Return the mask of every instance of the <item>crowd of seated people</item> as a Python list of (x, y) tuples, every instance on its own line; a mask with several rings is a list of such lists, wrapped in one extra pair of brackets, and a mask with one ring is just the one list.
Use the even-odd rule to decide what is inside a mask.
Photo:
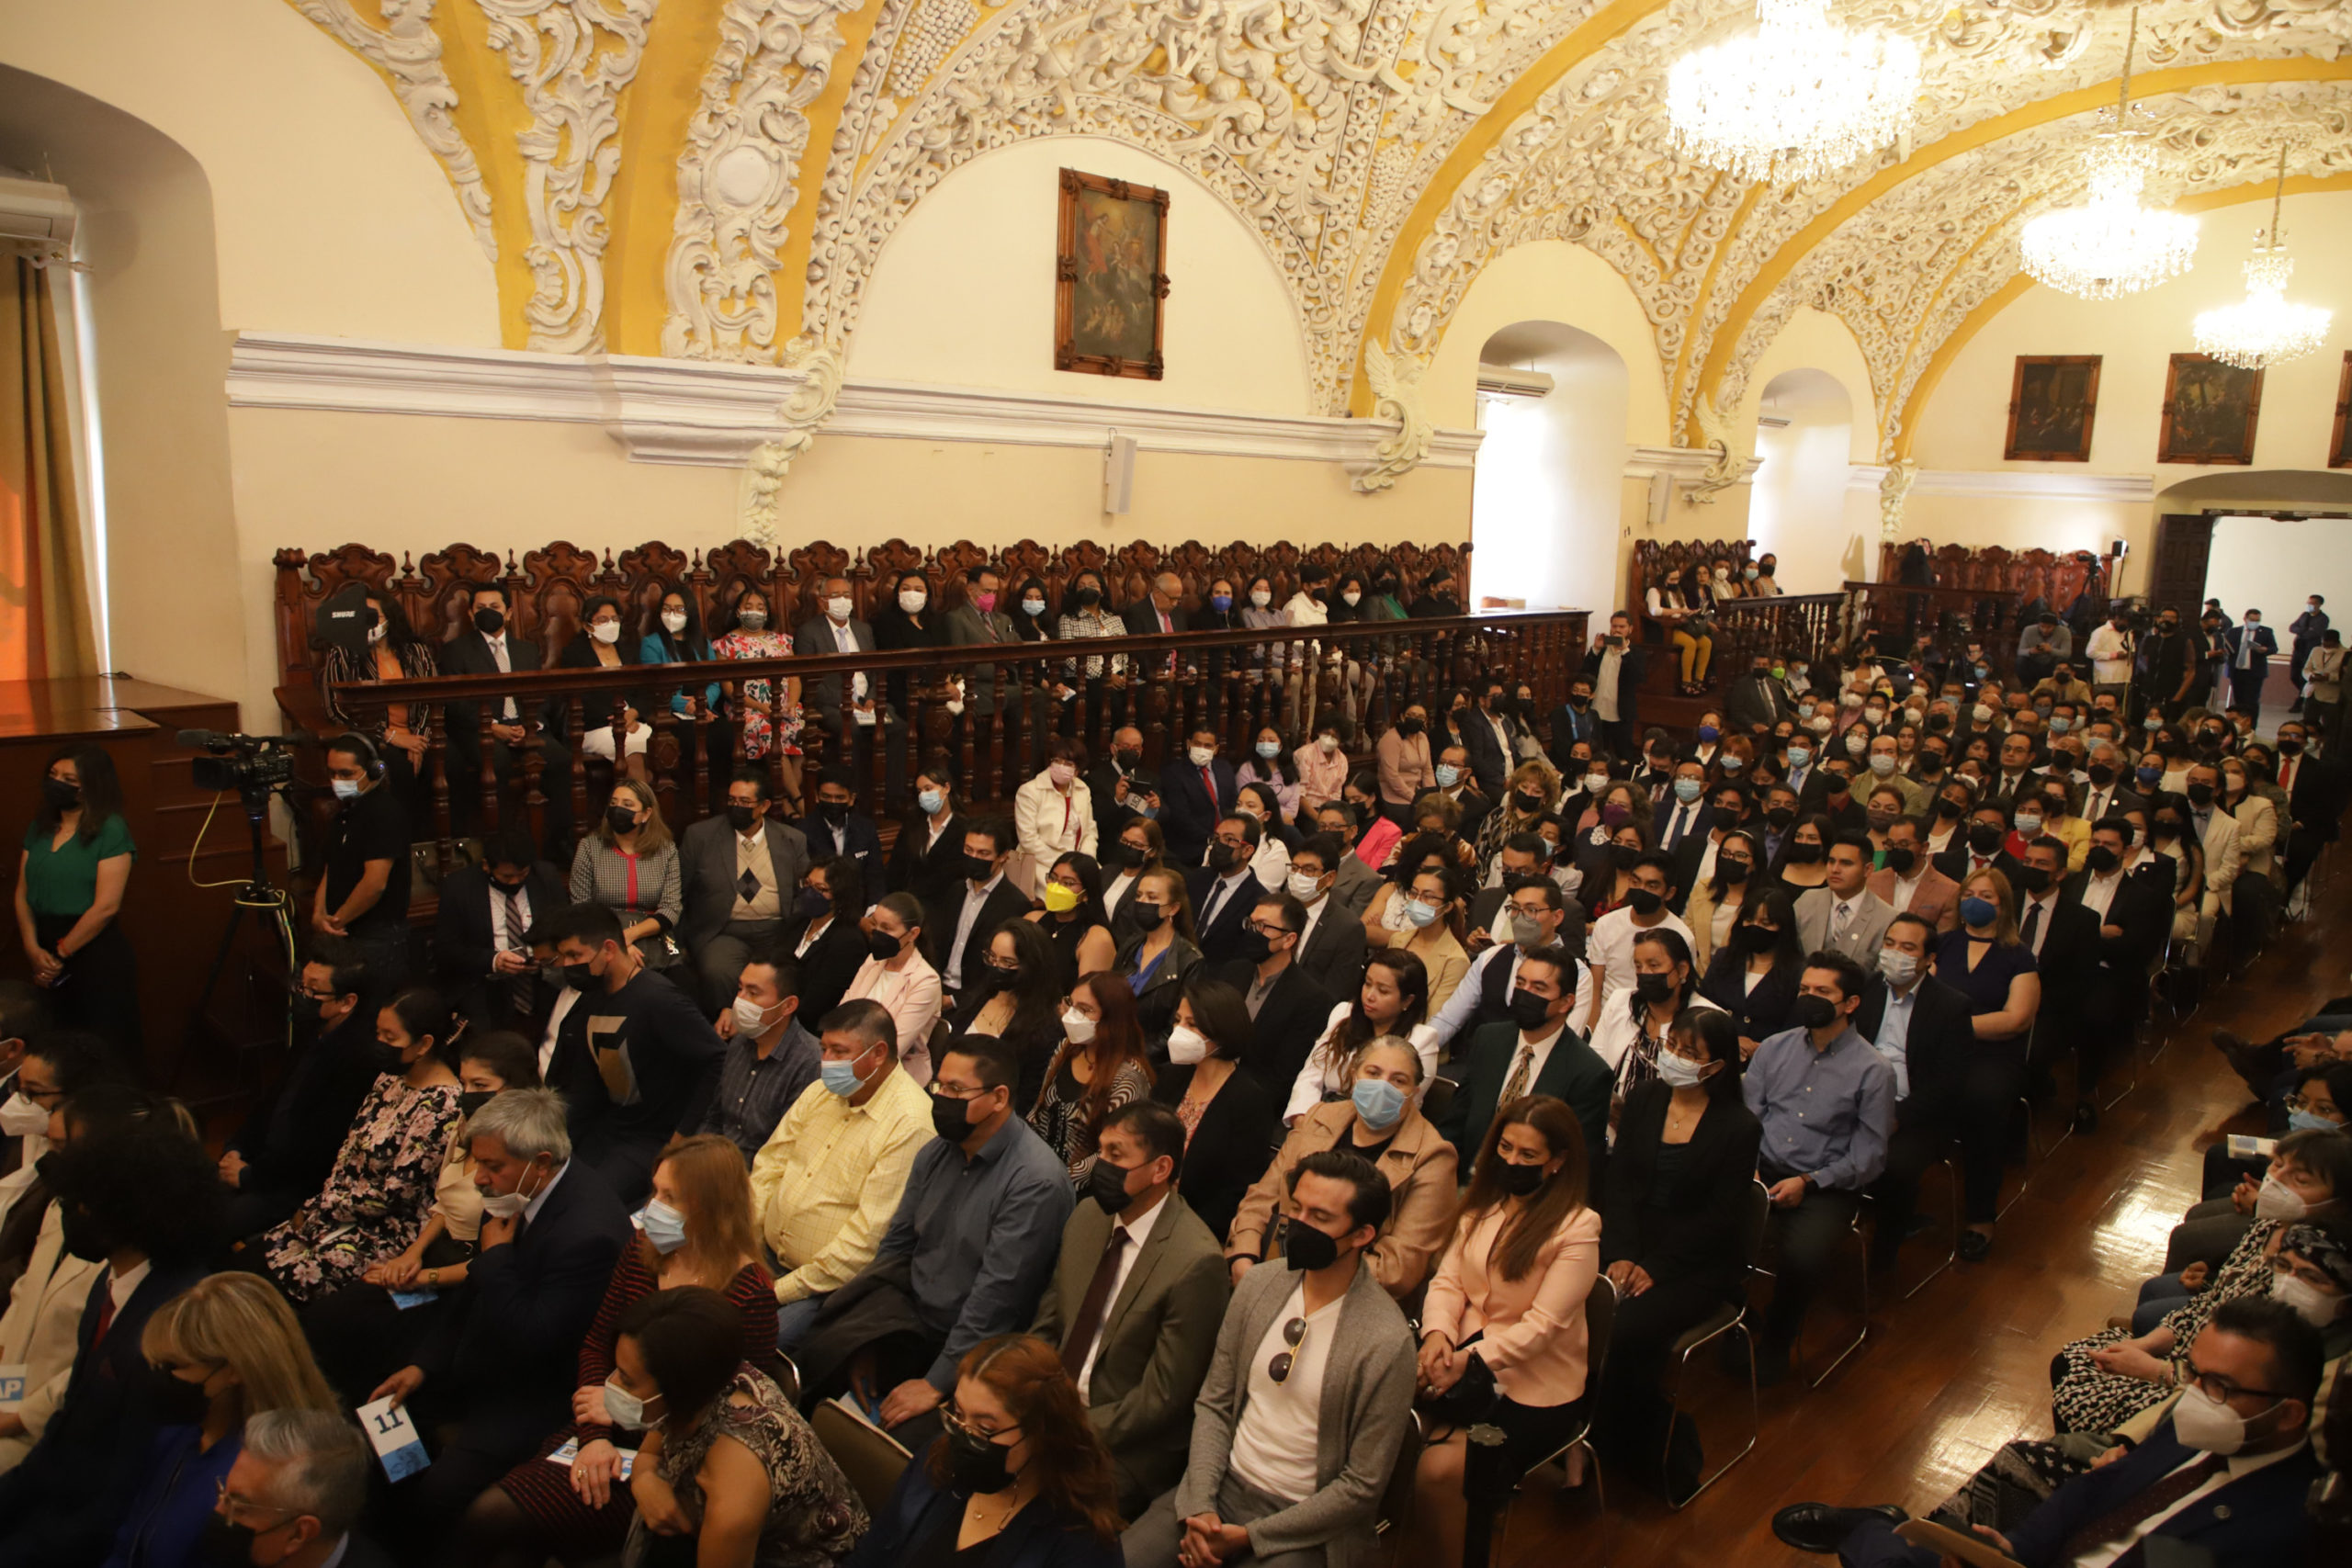
[[(340, 801), (291, 997), (303, 1048), (212, 1153), (183, 1114), (34, 989), (0, 994), (0, 1363), (26, 1366), (26, 1397), (0, 1416), (0, 1563), (176, 1561), (278, 1533), (251, 1562), (531, 1563), (683, 1551), (703, 1563), (944, 1561), (992, 1541), (991, 1564), (1184, 1566), (1367, 1552), (1418, 1408), (1413, 1549), (1458, 1561), (1529, 1468), (1562, 1450), (1574, 1485), (1594, 1454), (1678, 1499), (1705, 1471), (1697, 1432), (1665, 1393), (1673, 1346), (1749, 1292), (1745, 1216), (1760, 1202), (1774, 1263), (1733, 1359), (1766, 1385), (1786, 1378), (1865, 1210), (1872, 1271), (1898, 1268), (1928, 1168), (1950, 1157), (1962, 1184), (1960, 1258), (1988, 1257), (2023, 1102), (2071, 1087), (2073, 1124), (2096, 1129), (2101, 1076), (2132, 1043), (2153, 976), (2264, 934), (2312, 864), (2280, 845), (2332, 833), (2339, 777), (2300, 721), (2267, 747), (2209, 709), (2146, 716), (2057, 663), (2033, 686), (1952, 659), (1757, 660), (1687, 742), (1635, 720), (1641, 650), (1616, 617), (1544, 730), (1530, 686), (1502, 677), (1412, 704), (1360, 754), (1367, 706), (1297, 704), (1234, 765), (1206, 729), (1154, 774), (1131, 728), (1098, 767), (1070, 736), (1047, 739), (1007, 815), (967, 800), (946, 757), (915, 759), (915, 809), (888, 840), (808, 727), (785, 728), (790, 682), (729, 720), (718, 686), (670, 698), (719, 761), (742, 743), (811, 745), (797, 818), (764, 769), (714, 770), (713, 814), (674, 832), (643, 769), (622, 768), (565, 874), (511, 829), (443, 882), (429, 942), (410, 942), (399, 769), (426, 715), (328, 744)], [(2128, 1321), (2060, 1352), (2057, 1444), (2012, 1446), (1951, 1517), (2048, 1544), (2037, 1502), (2100, 1516), (2073, 1491), (2232, 1430), (2260, 1452), (2294, 1453), (2342, 1351), (2351, 1271), (2335, 1196), (2352, 1183), (2352, 998), (2274, 1043), (2221, 1043), (2272, 1112), (2277, 1148), (2208, 1162), (2201, 1204)], [(619, 661), (692, 662), (768, 647), (764, 606), (738, 605), (714, 642), (684, 604)], [(894, 1492), (863, 1497), (811, 1425), (829, 1407), (907, 1450)], [(413, 1424), (428, 1462), (390, 1475), (338, 1414), (388, 1405)], [(1817, 1509), (1787, 1528), (1879, 1562), (1883, 1513)], [(903, 583), (890, 635), (908, 647), (960, 635)], [(1125, 661), (1071, 660), (1064, 679), (1124, 691)], [(1616, 1306), (1605, 1359), (1585, 1330), (1598, 1292)], [(1713, 651), (1684, 616), (1676, 647), (1694, 678)], [(528, 668), (481, 616), (491, 668)]]

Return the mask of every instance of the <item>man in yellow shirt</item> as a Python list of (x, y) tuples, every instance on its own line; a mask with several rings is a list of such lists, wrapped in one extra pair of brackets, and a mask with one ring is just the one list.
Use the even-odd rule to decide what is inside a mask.
[(779, 1348), (790, 1351), (814, 1321), (826, 1297), (870, 1264), (897, 1209), (916, 1153), (933, 1135), (927, 1095), (899, 1065), (896, 1025), (880, 1003), (863, 998), (843, 1003), (820, 1020), (821, 1077), (793, 1103), (756, 1156), (751, 1173), (752, 1201), (775, 1272)]

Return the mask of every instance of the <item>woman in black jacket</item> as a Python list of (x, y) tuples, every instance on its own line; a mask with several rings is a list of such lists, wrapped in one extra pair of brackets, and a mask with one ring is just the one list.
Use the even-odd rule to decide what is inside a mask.
[[(622, 774), (650, 783), (646, 759), (651, 737), (652, 698), (642, 689), (581, 694), (582, 736), (575, 744), (591, 763), (590, 802), (594, 806), (609, 791), (612, 778)], [(592, 670), (639, 665), (639, 639), (627, 634), (625, 610), (611, 595), (596, 595), (584, 604), (580, 629), (556, 657), (558, 668)], [(569, 702), (553, 705), (564, 717), (567, 730), (571, 708)], [(609, 764), (612, 772), (599, 780), (596, 761)]]
[(1658, 1061), (1659, 1077), (1628, 1095), (1607, 1169), (1600, 1262), (1621, 1296), (1606, 1365), (1602, 1370), (1595, 1431), (1611, 1461), (1685, 1497), (1702, 1472), (1695, 1429), (1676, 1432), (1675, 1452), (1665, 1461), (1670, 1409), (1660, 1385), (1673, 1345), (1685, 1332), (1739, 1298), (1747, 1262), (1742, 1248), (1742, 1222), (1751, 1207), (1761, 1128), (1740, 1098), (1738, 1040), (1730, 1019), (1721, 1012), (1694, 1010), (1678, 1018)]
[(1792, 897), (1784, 887), (1770, 886), (1745, 898), (1728, 942), (1713, 954), (1700, 993), (1732, 1015), (1737, 1026), (1742, 1066), (1764, 1039), (1787, 1028), (1804, 965)]
[[(947, 646), (943, 610), (934, 606), (929, 579), (918, 569), (899, 572), (888, 591), (872, 608), (870, 622), (877, 651), (914, 649), (934, 649)], [(884, 695), (890, 707), (909, 717), (909, 671), (902, 669), (887, 671), (883, 676)]]
[(915, 775), (916, 810), (902, 820), (888, 867), (887, 886), (892, 890), (910, 892), (927, 908), (953, 896), (960, 908), (960, 886), (965, 880), (963, 840), (969, 821), (956, 793), (953, 772), (944, 761), (936, 761)]
[(1170, 1066), (1157, 1077), (1152, 1097), (1176, 1109), (1187, 1139), (1177, 1190), (1215, 1236), (1225, 1240), (1243, 1196), (1267, 1168), (1276, 1134), (1280, 1104), (1272, 1089), (1242, 1063), (1251, 1044), (1252, 1024), (1242, 992), (1229, 983), (1209, 977), (1205, 968), (1194, 968), (1183, 981), (1168, 1044)]
[(864, 872), (854, 856), (843, 855), (812, 864), (799, 892), (793, 917), (786, 922), (779, 940), (782, 950), (792, 954), (800, 966), (799, 1009), (812, 1032), (817, 1023), (839, 1005), (868, 953), (867, 937), (859, 925), (864, 913)]

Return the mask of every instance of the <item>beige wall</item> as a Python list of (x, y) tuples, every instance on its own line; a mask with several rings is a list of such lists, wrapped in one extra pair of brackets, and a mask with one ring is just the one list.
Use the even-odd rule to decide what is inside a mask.
[(1515, 247), (1490, 262), (1473, 283), (1450, 321), (1422, 384), (1433, 422), (1443, 427), (1469, 427), (1475, 423), (1476, 383), (1480, 349), (1496, 332), (1523, 321), (1560, 321), (1599, 338), (1617, 352), (1630, 370), (1625, 439), (1634, 445), (1669, 445), (1668, 403), (1655, 336), (1630, 286), (1607, 262), (1581, 245), (1564, 241), (1543, 241)]

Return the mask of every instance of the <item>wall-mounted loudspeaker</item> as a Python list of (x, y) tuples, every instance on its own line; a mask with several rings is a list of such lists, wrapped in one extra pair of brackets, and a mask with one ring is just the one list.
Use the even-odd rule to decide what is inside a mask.
[(1120, 435), (1113, 432), (1105, 456), (1103, 512), (1107, 514), (1125, 514), (1131, 509), (1137, 443), (1134, 438)]

